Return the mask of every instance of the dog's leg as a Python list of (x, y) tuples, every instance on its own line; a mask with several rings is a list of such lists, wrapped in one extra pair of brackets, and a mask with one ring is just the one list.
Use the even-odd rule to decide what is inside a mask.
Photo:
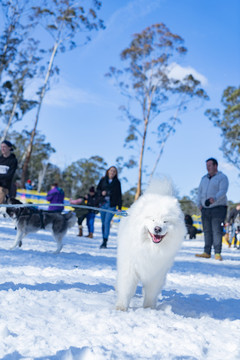
[(17, 232), (14, 244), (10, 247), (10, 250), (12, 250), (17, 247), (21, 247), (22, 243), (22, 240), (23, 238), (26, 234), (21, 231), (17, 230)]
[(131, 298), (135, 295), (138, 279), (136, 275), (133, 271), (125, 272), (123, 275), (119, 269), (119, 272), (117, 282), (117, 296), (116, 309), (119, 310), (123, 311), (127, 311)]
[(63, 246), (62, 241), (64, 235), (62, 234), (53, 234), (54, 238), (55, 239), (57, 244), (57, 248), (56, 251), (52, 252), (55, 254), (61, 253), (60, 252)]
[(156, 308), (157, 296), (158, 294), (153, 293), (148, 290), (147, 291), (145, 287), (144, 292), (144, 298), (143, 307), (145, 308), (149, 308), (154, 309)]
[(150, 283), (146, 284), (143, 285), (144, 300), (143, 305), (144, 308), (150, 308), (155, 309), (156, 307), (157, 299), (160, 292), (164, 284), (164, 279), (161, 280), (163, 281), (159, 281), (159, 279), (155, 280), (151, 280)]

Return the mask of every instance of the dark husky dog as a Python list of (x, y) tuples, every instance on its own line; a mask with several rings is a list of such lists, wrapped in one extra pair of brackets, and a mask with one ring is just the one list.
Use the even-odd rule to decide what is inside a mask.
[[(63, 214), (56, 212), (51, 212), (38, 209), (34, 207), (7, 207), (6, 212), (12, 219), (16, 223), (17, 232), (15, 242), (11, 248), (12, 249), (22, 245), (22, 240), (27, 234), (36, 232), (42, 229), (48, 230), (52, 232), (53, 236), (57, 243), (57, 249), (54, 253), (59, 253), (63, 247), (62, 242), (63, 238), (67, 232), (67, 230), (75, 224), (77, 219), (75, 213), (70, 212)], [(8, 201), (8, 204), (22, 204), (20, 201), (14, 198), (10, 198)]]

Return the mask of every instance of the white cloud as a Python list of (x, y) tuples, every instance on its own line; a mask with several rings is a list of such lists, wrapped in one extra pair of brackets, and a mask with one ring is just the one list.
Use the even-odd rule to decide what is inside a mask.
[(98, 106), (102, 105), (104, 101), (97, 94), (89, 93), (86, 91), (79, 88), (72, 87), (71, 85), (61, 82), (51, 88), (44, 99), (44, 104), (50, 106), (65, 107), (70, 107), (79, 104), (90, 104)]
[(219, 167), (224, 171), (229, 172), (236, 173), (237, 176), (239, 172), (238, 170), (233, 164), (226, 162), (223, 160), (221, 161), (220, 159), (219, 163)]
[(207, 85), (208, 81), (206, 77), (198, 72), (193, 68), (189, 66), (185, 67), (183, 67), (176, 63), (172, 63), (168, 68), (169, 68), (169, 77), (170, 77), (181, 80), (187, 75), (192, 74), (194, 78), (201, 82), (202, 85)]

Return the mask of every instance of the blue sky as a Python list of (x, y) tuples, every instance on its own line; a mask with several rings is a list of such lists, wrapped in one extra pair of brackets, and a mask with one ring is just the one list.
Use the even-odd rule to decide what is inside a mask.
[[(228, 197), (233, 201), (240, 201), (240, 185), (237, 170), (225, 161), (219, 148), (221, 144), (220, 131), (203, 115), (206, 108), (220, 107), (220, 100), (224, 89), (228, 86), (239, 86), (240, 78), (240, 24), (239, 20), (240, 4), (238, 0), (108, 0), (104, 0), (100, 15), (107, 28), (92, 35), (93, 39), (87, 46), (79, 47), (73, 51), (59, 55), (56, 63), (60, 68), (60, 74), (51, 87), (51, 91), (47, 94), (41, 111), (38, 129), (45, 134), (47, 139), (57, 151), (50, 160), (62, 168), (79, 159), (97, 155), (102, 156), (109, 165), (115, 165), (115, 160), (119, 155), (127, 158), (130, 153), (123, 146), (129, 124), (122, 120), (119, 106), (126, 102), (110, 81), (104, 76), (110, 66), (121, 67), (119, 53), (129, 45), (133, 34), (141, 31), (149, 25), (162, 22), (169, 27), (171, 31), (181, 36), (185, 41), (188, 52), (181, 64), (181, 68), (188, 68), (202, 81), (202, 85), (211, 99), (201, 107), (192, 106), (190, 111), (181, 116), (182, 124), (178, 125), (176, 133), (169, 138), (157, 170), (157, 175), (164, 174), (170, 176), (178, 189), (180, 196), (189, 195), (191, 190), (199, 186), (200, 178), (206, 173), (205, 160), (210, 157), (216, 157), (219, 162), (219, 169), (228, 175), (230, 182)], [(129, 181), (122, 183), (124, 191), (137, 183), (137, 169), (124, 172)], [(150, 169), (157, 153), (157, 147), (156, 152), (146, 153), (145, 164)], [(17, 129), (32, 128), (33, 120), (28, 119), (18, 124)], [(149, 143), (151, 143), (151, 134), (149, 134)]]

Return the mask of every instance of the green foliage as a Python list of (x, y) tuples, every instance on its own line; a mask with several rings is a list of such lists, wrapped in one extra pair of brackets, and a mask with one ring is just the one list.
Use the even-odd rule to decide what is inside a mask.
[(136, 187), (133, 187), (131, 188), (124, 193), (122, 197), (123, 201), (123, 206), (129, 208), (134, 202), (135, 195), (136, 191)]
[(84, 7), (74, 0), (53, 0), (50, 2), (47, 0), (40, 0), (37, 6), (32, 6), (33, 13), (30, 17), (30, 20), (38, 19), (39, 23), (48, 31), (54, 40), (54, 44), (58, 44), (59, 49), (62, 53), (67, 50), (71, 50), (77, 46), (74, 40), (73, 40), (80, 31), (87, 42), (90, 38), (86, 34), (93, 30), (104, 28), (103, 21), (97, 18), (97, 12), (101, 6), (101, 1), (92, 1), (93, 7), (90, 6), (86, 3)]
[(222, 143), (221, 148), (226, 159), (231, 163), (240, 171), (240, 87), (237, 88), (232, 86), (229, 86), (224, 90), (221, 101), (223, 108), (222, 112), (218, 109), (209, 109), (204, 113), (214, 125), (219, 128), (221, 132), (221, 136), (223, 139)]
[(197, 206), (191, 198), (187, 196), (183, 196), (182, 199), (179, 200), (180, 205), (183, 212), (185, 214), (194, 215), (192, 214), (199, 215), (200, 215), (200, 211)]
[[(45, 135), (37, 133), (34, 145), (27, 175), (27, 178), (29, 178), (36, 184), (38, 183), (38, 179), (39, 173), (42, 169), (43, 165), (43, 162), (48, 161), (51, 155), (55, 153), (55, 149), (51, 145), (51, 144), (45, 141)], [(17, 133), (19, 132), (14, 131), (9, 134), (8, 139), (14, 144), (16, 148), (14, 152), (18, 160), (18, 167), (16, 175), (19, 179), (21, 176), (21, 170), (24, 160), (31, 133), (26, 130), (23, 130), (22, 133)]]
[(22, 22), (24, 11), (29, 1), (13, 0), (2, 0), (0, 5), (3, 17), (3, 24), (1, 24), (0, 47), (0, 80), (1, 80), (3, 72), (7, 70), (9, 66), (13, 63), (18, 52), (19, 45), (21, 44), (24, 39), (26, 35), (26, 26), (23, 26), (23, 22)]
[(25, 43), (24, 43), (16, 56), (14, 64), (11, 64), (5, 73), (5, 80), (2, 85), (2, 94), (4, 94), (4, 101), (2, 106), (0, 105), (1, 112), (3, 121), (6, 125), (3, 137), (4, 139), (6, 137), (9, 129), (16, 121), (20, 121), (25, 114), (32, 109), (37, 105), (37, 101), (30, 99), (26, 99), (25, 94), (26, 85), (27, 81), (33, 78), (36, 74), (37, 68), (37, 64), (41, 58), (37, 56), (38, 44), (34, 39), (30, 39)]
[(3, 16), (3, 22), (1, 23), (0, 48), (0, 112), (2, 121), (6, 124), (2, 139), (6, 137), (9, 130), (15, 121), (20, 121), (25, 114), (36, 106), (37, 102), (33, 98), (27, 99), (25, 95), (27, 83), (36, 76), (38, 68), (38, 63), (41, 58), (38, 52), (39, 42), (30, 36), (36, 24), (34, 21), (30, 22), (27, 21), (27, 15), (31, 10), (31, 5), (29, 0), (3, 0), (0, 5), (0, 10)]
[(61, 169), (57, 166), (53, 164), (48, 162), (46, 165), (46, 172), (40, 189), (39, 190), (44, 192), (48, 192), (51, 188), (51, 185), (56, 182), (59, 186), (63, 188), (64, 186), (64, 184), (62, 180), (62, 173)]
[(88, 159), (79, 159), (78, 161), (74, 162), (66, 168), (63, 172), (62, 177), (62, 181), (64, 185), (64, 190), (67, 196), (71, 197), (75, 197), (79, 194), (87, 194), (90, 186), (97, 186), (100, 179), (105, 173), (107, 165), (103, 158), (97, 156), (93, 156)]

